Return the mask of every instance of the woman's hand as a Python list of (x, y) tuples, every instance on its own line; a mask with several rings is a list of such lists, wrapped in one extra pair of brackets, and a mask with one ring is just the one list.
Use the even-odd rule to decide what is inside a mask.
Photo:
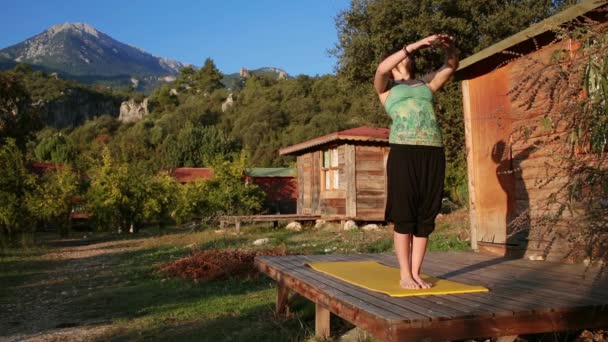
[(440, 34), (435, 34), (422, 39), (414, 43), (407, 45), (407, 49), (410, 53), (415, 51), (421, 49), (427, 48), (439, 43), (440, 44), (442, 37), (448, 35)]
[(446, 34), (439, 34), (438, 36), (438, 40), (436, 40), (436, 44), (440, 46), (446, 50), (453, 50), (455, 47), (455, 41), (454, 37)]
[(408, 52), (411, 53), (417, 50), (426, 48), (431, 47), (440, 47), (446, 50), (454, 49), (454, 37), (447, 34), (435, 34), (422, 39), (420, 41), (410, 44), (406, 46)]

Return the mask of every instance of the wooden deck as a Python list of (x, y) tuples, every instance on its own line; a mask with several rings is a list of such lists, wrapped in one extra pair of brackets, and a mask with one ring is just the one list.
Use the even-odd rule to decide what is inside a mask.
[(367, 290), (313, 270), (304, 263), (315, 261), (335, 261), (374, 260), (398, 268), (396, 257), (391, 254), (322, 255), (303, 255), (276, 257), (257, 257), (255, 262), (258, 269), (277, 281), (277, 314), (285, 313), (289, 292), (292, 290), (316, 303), (316, 333), (328, 337), (330, 312), (364, 329), (385, 341), (440, 341), (481, 337), (494, 337), (579, 329), (608, 328), (608, 276), (595, 267), (585, 270), (585, 266), (492, 257), (475, 253), (459, 252), (429, 252), (423, 264), (423, 272), (436, 277), (453, 280), (472, 285), (483, 285), (491, 290), (487, 293), (392, 298), (386, 295)]

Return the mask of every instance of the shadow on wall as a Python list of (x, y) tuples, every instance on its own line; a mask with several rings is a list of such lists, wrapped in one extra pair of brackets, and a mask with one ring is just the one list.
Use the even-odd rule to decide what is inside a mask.
[(528, 158), (536, 150), (536, 146), (533, 144), (513, 156), (511, 148), (505, 141), (501, 140), (494, 145), (492, 152), (492, 159), (496, 165), (496, 175), (502, 189), (507, 195), (507, 208), (505, 220), (506, 234), (507, 256), (511, 257), (522, 258), (525, 253), (527, 248), (530, 229), (530, 202), (528, 190), (524, 180), (516, 176), (522, 174), (521, 163)]

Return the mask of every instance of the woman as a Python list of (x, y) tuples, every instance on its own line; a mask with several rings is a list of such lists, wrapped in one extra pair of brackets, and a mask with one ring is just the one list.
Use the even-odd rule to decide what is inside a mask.
[[(387, 164), (387, 181), (388, 185), (386, 215), (386, 220), (394, 223), (394, 244), (400, 267), (400, 285), (404, 288), (411, 289), (430, 288), (431, 284), (424, 281), (419, 274), (425, 253), (429, 235), (434, 229), (436, 216), (440, 211), (445, 172), (445, 159), (441, 132), (433, 110), (433, 94), (441, 89), (458, 67), (458, 61), (455, 50), (453, 37), (443, 34), (429, 36), (419, 41), (405, 46), (382, 61), (377, 68), (374, 80), (374, 87), (385, 109), (392, 119), (389, 140), (391, 148)], [(440, 69), (415, 80), (413, 73), (413, 52), (431, 46), (440, 46), (445, 50), (446, 56), (445, 63)]]

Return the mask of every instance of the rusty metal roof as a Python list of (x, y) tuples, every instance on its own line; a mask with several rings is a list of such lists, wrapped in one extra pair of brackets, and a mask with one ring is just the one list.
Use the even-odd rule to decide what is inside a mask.
[(334, 142), (343, 141), (357, 141), (378, 142), (388, 144), (389, 132), (391, 131), (387, 128), (379, 128), (364, 126), (359, 127), (332, 133), (319, 137), (294, 145), (280, 149), (278, 154), (282, 155), (293, 154), (300, 151), (312, 148)]
[(213, 176), (213, 170), (210, 168), (187, 168), (176, 168), (170, 171), (170, 175), (175, 178), (178, 182), (183, 183), (188, 183), (193, 182), (197, 180), (202, 180), (210, 178)]

